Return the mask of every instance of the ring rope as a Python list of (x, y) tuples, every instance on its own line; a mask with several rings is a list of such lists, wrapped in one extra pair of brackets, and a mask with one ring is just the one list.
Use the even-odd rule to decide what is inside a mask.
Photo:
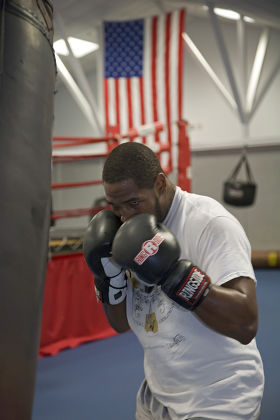
[(61, 183), (53, 183), (51, 186), (52, 189), (71, 188), (86, 186), (96, 185), (100, 185), (103, 183), (102, 180), (97, 180), (95, 181), (83, 181), (79, 182)]
[[(137, 137), (142, 137), (142, 141), (147, 135), (155, 135), (164, 129), (164, 125), (159, 121), (139, 127), (130, 129), (128, 133), (124, 135), (120, 135), (114, 131), (112, 126), (112, 136), (100, 138), (78, 137), (73, 138), (67, 137), (54, 137), (53, 142), (62, 142), (59, 144), (53, 144), (53, 149), (93, 144), (94, 143), (105, 143), (107, 147), (105, 152), (96, 154), (90, 153), (72, 155), (70, 154), (62, 154), (53, 152), (52, 159), (52, 163), (66, 163), (99, 158), (106, 158), (113, 148), (118, 145), (121, 141), (126, 139), (132, 142)], [(185, 163), (189, 161), (189, 148), (188, 137), (186, 133), (187, 121), (181, 120), (176, 123), (179, 129), (179, 139), (178, 144), (179, 148), (178, 171), (178, 175), (179, 185), (186, 187), (189, 181), (186, 174), (186, 167), (190, 165)], [(86, 216), (92, 216), (101, 210), (108, 207), (100, 206), (97, 207), (62, 210), (53, 210), (51, 216), (51, 220), (54, 221), (59, 219)], [(51, 188), (54, 190), (65, 188), (74, 188), (88, 186), (101, 185), (103, 180), (94, 180), (92, 181), (85, 181), (62, 183), (52, 183)], [(171, 154), (172, 151), (170, 143), (156, 143), (153, 144), (154, 151), (159, 158), (161, 153), (167, 152)], [(172, 160), (169, 156), (169, 161), (166, 168), (164, 165), (163, 170), (168, 174), (173, 171)]]
[(64, 218), (80, 217), (85, 216), (92, 216), (96, 214), (100, 211), (104, 209), (108, 209), (111, 207), (107, 206), (94, 206), (96, 207), (84, 208), (75, 209), (59, 210), (54, 210), (51, 215), (51, 220), (55, 221), (56, 220)]
[(52, 155), (53, 163), (62, 163), (78, 161), (83, 160), (99, 158), (104, 158), (108, 156), (108, 154), (106, 153), (100, 153), (98, 154), (78, 155), (72, 155), (74, 156), (68, 155)]

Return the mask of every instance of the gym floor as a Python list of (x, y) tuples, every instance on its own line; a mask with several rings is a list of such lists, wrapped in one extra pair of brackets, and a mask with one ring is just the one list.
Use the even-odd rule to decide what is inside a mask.
[[(143, 378), (143, 351), (132, 331), (103, 340), (88, 343), (71, 350), (66, 350), (53, 357), (45, 357), (38, 360), (37, 379), (36, 385), (32, 420), (111, 420), (117, 418), (123, 420), (134, 420), (135, 399), (138, 388)], [(257, 343), (263, 359), (266, 380), (261, 420), (276, 420), (280, 418), (279, 390), (280, 389), (279, 364), (280, 345), (279, 330), (280, 269), (257, 269), (256, 274), (258, 281), (257, 291), (259, 307), (259, 328), (257, 338)]]

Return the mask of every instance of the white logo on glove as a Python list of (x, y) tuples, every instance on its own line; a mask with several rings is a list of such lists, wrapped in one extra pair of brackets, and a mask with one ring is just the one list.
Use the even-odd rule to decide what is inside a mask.
[(134, 260), (138, 265), (142, 265), (146, 260), (148, 258), (151, 256), (155, 255), (158, 251), (159, 249), (159, 245), (163, 242), (164, 238), (158, 233), (151, 239), (146, 241), (142, 244), (142, 248), (140, 252), (138, 253), (134, 259)]

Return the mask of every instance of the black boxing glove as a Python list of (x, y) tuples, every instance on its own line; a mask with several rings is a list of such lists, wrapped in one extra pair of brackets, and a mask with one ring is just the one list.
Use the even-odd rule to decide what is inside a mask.
[(120, 303), (125, 299), (127, 290), (127, 283), (125, 273), (121, 266), (116, 263), (112, 257), (111, 250), (113, 240), (115, 235), (121, 224), (120, 219), (110, 210), (105, 209), (96, 214), (91, 220), (84, 237), (83, 244), (83, 249), (84, 257), (90, 269), (94, 275), (95, 289), (98, 300), (114, 305)]
[(126, 221), (119, 229), (113, 241), (112, 250), (112, 254), (115, 261), (123, 267), (131, 270), (136, 273), (137, 277), (145, 283), (153, 285), (159, 285), (169, 298), (188, 310), (193, 310), (199, 305), (209, 292), (210, 286), (210, 279), (204, 272), (187, 260), (179, 260), (180, 254), (180, 246), (175, 236), (167, 227), (160, 223), (157, 223), (155, 216), (146, 214), (139, 214)]

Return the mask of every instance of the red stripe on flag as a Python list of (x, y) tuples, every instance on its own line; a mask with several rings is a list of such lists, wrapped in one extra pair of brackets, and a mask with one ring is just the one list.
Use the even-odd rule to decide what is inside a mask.
[(183, 39), (182, 34), (184, 30), (185, 24), (185, 18), (186, 12), (184, 9), (180, 11), (179, 26), (179, 30), (178, 51), (178, 120), (182, 120), (182, 108), (183, 88), (183, 71), (182, 73), (183, 67)]
[(119, 89), (119, 79), (115, 78), (117, 79), (114, 79), (115, 83), (115, 103), (116, 121), (117, 132), (119, 135), (120, 131), (120, 106)]
[(127, 95), (128, 113), (128, 125), (129, 129), (133, 128), (133, 115), (132, 104), (131, 87), (131, 80), (132, 79), (128, 78), (126, 80)]
[[(171, 120), (170, 111), (170, 62), (169, 64), (170, 56), (170, 41), (171, 19), (171, 13), (168, 13), (166, 17), (166, 23), (165, 21), (166, 26), (165, 31), (165, 58), (164, 56), (165, 64), (165, 84), (166, 110), (167, 128), (168, 142), (171, 146), (172, 141), (171, 140), (171, 126), (170, 124)], [(169, 168), (172, 164), (172, 162), (171, 153), (169, 153), (169, 163), (168, 161)]]
[(106, 77), (104, 80), (104, 96), (105, 114), (105, 123), (106, 135), (108, 135), (109, 131), (109, 109), (108, 92), (108, 81)]
[(171, 15), (169, 12), (166, 17), (166, 23), (165, 21), (166, 26), (165, 35), (165, 55), (164, 59), (165, 65), (165, 84), (166, 110), (166, 114), (167, 122), (169, 125), (170, 121), (170, 82), (169, 84), (170, 78), (170, 70), (169, 66), (170, 52), (170, 31), (171, 19)]
[[(157, 100), (157, 88), (156, 84), (157, 80), (156, 74), (157, 70), (157, 33), (158, 19), (159, 18), (155, 17), (152, 20), (152, 37), (151, 58), (151, 71), (152, 93), (152, 97), (153, 117), (153, 121), (158, 121)], [(159, 141), (159, 135), (157, 134), (155, 135), (155, 139), (158, 143)]]
[[(144, 98), (144, 94), (143, 77), (139, 78), (139, 82), (140, 98), (140, 106), (141, 120), (141, 124), (144, 125), (145, 123), (145, 111)], [(145, 145), (146, 141), (146, 137), (143, 137), (143, 142)]]

